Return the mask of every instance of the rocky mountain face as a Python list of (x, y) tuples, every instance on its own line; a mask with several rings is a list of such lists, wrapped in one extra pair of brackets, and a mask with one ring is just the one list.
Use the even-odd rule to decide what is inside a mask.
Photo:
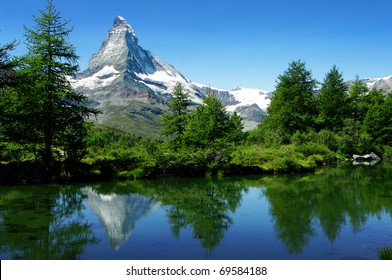
[[(114, 20), (113, 26), (109, 31), (99, 51), (93, 55), (89, 62), (88, 68), (71, 81), (74, 88), (88, 97), (89, 106), (100, 109), (102, 113), (94, 120), (98, 123), (133, 133), (139, 136), (158, 136), (161, 128), (159, 123), (160, 117), (165, 111), (175, 85), (179, 82), (189, 94), (194, 105), (200, 104), (207, 93), (208, 86), (191, 82), (172, 66), (140, 46), (135, 32), (123, 17), (119, 16)], [(244, 124), (247, 129), (254, 128), (264, 114), (269, 103), (271, 95), (265, 91), (254, 89), (239, 88), (231, 91), (216, 89), (212, 88), (214, 92), (227, 108), (229, 112), (237, 111), (244, 120)]]
[(387, 76), (389, 77), (379, 78), (370, 78), (364, 79), (364, 81), (370, 90), (374, 88), (383, 90), (386, 93), (388, 93), (392, 91), (392, 76)]

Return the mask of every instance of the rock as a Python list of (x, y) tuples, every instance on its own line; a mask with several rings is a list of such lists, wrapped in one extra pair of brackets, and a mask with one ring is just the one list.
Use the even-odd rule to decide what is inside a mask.
[(380, 161), (380, 157), (378, 157), (375, 153), (371, 152), (373, 153), (362, 155), (353, 155), (353, 164), (358, 164), (373, 165), (379, 161)]

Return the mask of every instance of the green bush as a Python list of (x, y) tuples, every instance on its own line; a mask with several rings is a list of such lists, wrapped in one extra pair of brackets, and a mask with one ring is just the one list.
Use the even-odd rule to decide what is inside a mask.
[(230, 149), (214, 149), (210, 148), (204, 149), (191, 149), (183, 148), (179, 150), (165, 153), (158, 163), (158, 171), (171, 175), (184, 176), (214, 176), (219, 174), (221, 170), (229, 167), (230, 163)]
[(319, 139), (318, 133), (311, 129), (310, 131), (304, 132), (297, 131), (290, 137), (291, 143), (297, 145), (301, 145), (310, 142), (325, 144), (318, 141)]
[(382, 157), (385, 159), (392, 159), (392, 147), (390, 146), (383, 146)]
[(364, 154), (372, 152), (374, 149), (374, 142), (372, 138), (368, 133), (364, 132), (363, 131), (360, 135), (356, 144), (356, 152), (360, 154)]
[(318, 132), (316, 136), (316, 141), (317, 143), (325, 145), (329, 150), (334, 151), (336, 152), (338, 149), (338, 142), (337, 138), (335, 134), (329, 130), (322, 130)]
[(354, 139), (348, 135), (344, 134), (337, 136), (338, 153), (342, 155), (346, 158), (351, 157), (352, 154), (355, 153), (354, 147), (355, 143), (354, 144)]
[(138, 168), (131, 170), (121, 171), (117, 173), (117, 179), (122, 180), (134, 180), (139, 179), (144, 177), (144, 170), (140, 168)]
[(319, 161), (326, 163), (333, 162), (335, 159), (335, 153), (328, 149), (328, 147), (322, 144), (320, 144), (312, 142), (310, 142), (297, 146), (296, 147), (296, 151), (302, 154), (306, 157), (308, 157), (314, 155), (318, 155), (319, 157)]
[(258, 145), (248, 146), (243, 146), (236, 149), (232, 154), (232, 158), (231, 163), (237, 166), (247, 167), (258, 166), (263, 170), (267, 172), (299, 172), (313, 170), (316, 164), (324, 162), (325, 158), (329, 159), (334, 157), (334, 154), (324, 146), (317, 144), (311, 144), (307, 143), (299, 146), (293, 145), (286, 145), (275, 148), (264, 148)]
[(303, 154), (296, 151), (296, 146), (292, 145), (288, 145), (286, 146), (282, 146), (277, 150), (275, 155), (271, 161), (269, 161), (262, 165), (262, 169), (268, 172), (280, 173), (295, 172), (301, 172), (314, 170), (315, 164), (313, 160), (304, 156)]

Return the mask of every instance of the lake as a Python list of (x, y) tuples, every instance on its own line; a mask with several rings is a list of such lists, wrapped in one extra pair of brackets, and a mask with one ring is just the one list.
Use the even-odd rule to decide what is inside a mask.
[(260, 259), (278, 260), (303, 259), (307, 260), (342, 259), (378, 259), (377, 250), (392, 244), (392, 162), (381, 162), (373, 166), (355, 166), (344, 164), (331, 168), (320, 169), (314, 174), (288, 175), (273, 175), (212, 179), (170, 179), (73, 185), (0, 186), (0, 259), (138, 259), (142, 260), (155, 259)]

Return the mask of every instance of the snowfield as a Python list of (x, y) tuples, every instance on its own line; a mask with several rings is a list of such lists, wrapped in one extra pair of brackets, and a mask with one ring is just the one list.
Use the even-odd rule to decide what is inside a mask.
[(89, 77), (77, 80), (71, 79), (71, 83), (74, 88), (83, 88), (81, 87), (92, 89), (92, 90), (108, 86), (120, 75), (120, 72), (116, 70), (113, 66), (105, 66), (105, 67), (96, 73)]
[(249, 106), (254, 104), (258, 105), (259, 108), (265, 111), (266, 111), (271, 101), (268, 95), (268, 92), (258, 89), (254, 89), (242, 87), (235, 89), (228, 92), (240, 103), (235, 105), (229, 106), (227, 107), (227, 111), (232, 112), (233, 112), (240, 106)]

